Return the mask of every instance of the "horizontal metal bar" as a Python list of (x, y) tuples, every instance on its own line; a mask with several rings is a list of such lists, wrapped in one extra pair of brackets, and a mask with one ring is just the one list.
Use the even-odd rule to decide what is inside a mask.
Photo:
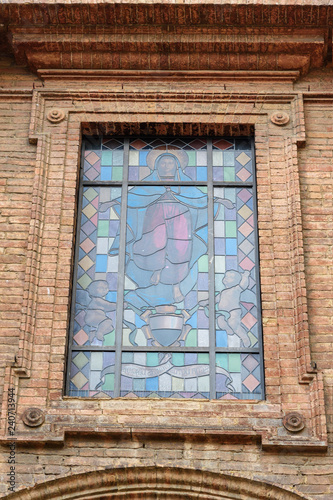
[[(128, 181), (128, 186), (207, 186), (208, 182), (206, 181), (165, 181), (161, 182), (155, 181)], [(222, 187), (253, 187), (253, 182), (237, 182), (213, 181), (213, 186)], [(83, 186), (97, 186), (95, 187), (104, 186), (122, 186), (124, 182), (120, 181), (83, 181)]]
[[(209, 347), (189, 347), (179, 346), (175, 347), (153, 346), (139, 346), (135, 347), (127, 346), (123, 346), (122, 349), (123, 352), (186, 352), (209, 352)], [(255, 348), (215, 348), (215, 353), (254, 353), (259, 354), (259, 349)], [(88, 351), (97, 352), (114, 351), (117, 349), (114, 347), (92, 346), (73, 346), (72, 349), (74, 351)]]

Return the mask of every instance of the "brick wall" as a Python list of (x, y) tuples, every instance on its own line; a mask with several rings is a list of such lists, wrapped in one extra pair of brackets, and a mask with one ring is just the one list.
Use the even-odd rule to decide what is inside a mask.
[[(69, 433), (62, 444), (20, 443), (17, 448), (17, 487), (22, 488), (51, 479), (84, 472), (124, 466), (173, 466), (236, 474), (249, 478), (275, 483), (320, 500), (330, 500), (333, 495), (332, 435), (333, 431), (333, 373), (331, 362), (333, 351), (332, 310), (333, 292), (332, 259), (333, 213), (332, 200), (333, 100), (328, 96), (322, 103), (317, 94), (328, 91), (332, 80), (332, 67), (324, 71), (313, 73), (295, 83), (295, 90), (304, 93), (304, 108), (306, 139), (305, 146), (298, 149), (303, 233), (311, 350), (313, 358), (324, 375), (324, 386), (329, 435), (328, 451), (263, 450), (258, 438), (250, 438), (246, 441), (236, 438), (226, 444), (223, 438), (178, 435), (165, 437), (155, 437), (129, 432), (127, 436), (87, 436), (83, 433), (77, 436)], [(32, 198), (37, 145), (29, 143), (29, 127), (31, 118), (33, 85), (42, 85), (36, 77), (7, 59), (2, 62), (3, 73), (0, 78), (0, 118), (1, 122), (0, 143), (1, 148), (0, 165), (1, 213), (1, 301), (1, 343), (5, 346), (0, 355), (1, 377), (18, 352), (23, 291), (25, 275), (27, 242), (31, 220)], [(117, 405), (118, 419), (123, 427), (153, 409), (153, 403), (145, 403), (145, 408), (137, 406), (138, 415), (128, 415), (128, 403), (119, 401)], [(37, 375), (35, 381), (21, 378), (19, 394), (33, 404), (39, 383)], [(8, 448), (2, 444), (0, 492), (4, 496), (7, 491), (6, 481)], [(276, 156), (273, 171), (284, 190), (286, 182), (278, 176), (280, 141), (273, 138), (272, 142), (276, 141)], [(166, 406), (160, 411), (159, 420), (167, 424), (175, 418)], [(193, 419), (196, 411), (205, 412), (205, 407), (199, 403), (192, 410)], [(55, 312), (66, 314), (67, 303), (63, 309)], [(289, 86), (279, 91), (287, 93), (291, 91)], [(54, 173), (55, 189), (57, 179), (55, 162)], [(95, 411), (87, 404), (86, 413)], [(277, 252), (284, 253), (284, 248), (278, 248)], [(52, 389), (52, 372), (49, 377)], [(268, 212), (265, 220), (269, 225)], [(22, 91), (15, 95), (14, 89)], [(281, 286), (281, 301), (284, 292)], [(267, 317), (270, 306), (267, 302)], [(79, 417), (84, 416), (81, 408)], [(273, 195), (278, 198), (278, 190)]]

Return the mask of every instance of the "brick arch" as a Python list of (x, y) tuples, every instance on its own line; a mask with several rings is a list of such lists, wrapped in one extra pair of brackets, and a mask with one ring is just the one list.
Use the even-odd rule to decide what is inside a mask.
[(292, 500), (307, 499), (304, 495), (270, 484), (237, 476), (189, 469), (165, 467), (131, 467), (89, 472), (53, 480), (20, 491), (5, 497), (9, 500), (70, 500), (108, 500), (112, 499), (123, 500), (127, 499), (136, 500), (142, 499), (149, 500), (195, 500)]

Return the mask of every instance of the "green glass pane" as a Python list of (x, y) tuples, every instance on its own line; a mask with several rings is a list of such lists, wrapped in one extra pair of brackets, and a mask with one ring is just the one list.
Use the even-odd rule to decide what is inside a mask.
[(240, 372), (241, 370), (241, 359), (240, 354), (236, 353), (232, 353), (230, 354), (229, 355), (229, 371), (232, 372)]
[(198, 268), (199, 272), (208, 272), (208, 255), (204, 255), (200, 257), (198, 261)]
[(223, 160), (222, 151), (213, 151), (213, 166), (223, 166)]
[(104, 338), (103, 345), (106, 346), (114, 346), (115, 344), (115, 330), (113, 330), (113, 331), (105, 335)]
[(178, 377), (172, 377), (172, 390), (176, 392), (185, 390), (184, 389), (184, 379), (176, 378)]
[(225, 221), (225, 236), (228, 237), (237, 237), (237, 230), (236, 221)]
[(159, 366), (158, 353), (152, 352), (148, 352), (147, 355), (147, 362), (146, 360), (147, 366)]
[(105, 381), (102, 387), (102, 390), (114, 391), (114, 374), (106, 374), (105, 377)]
[(207, 194), (207, 187), (205, 186), (198, 186), (198, 189), (204, 193), (205, 194)]
[(133, 381), (133, 391), (145, 391), (145, 379), (132, 379)]
[(133, 363), (134, 357), (134, 353), (130, 352), (125, 352), (123, 353), (122, 354), (122, 363)]
[(210, 388), (210, 385), (209, 376), (198, 377), (198, 391), (201, 392), (209, 392)]
[(249, 347), (253, 347), (258, 343), (258, 339), (251, 333), (253, 332), (248, 332), (248, 337), (249, 337), (251, 342), (251, 346)]
[(112, 180), (115, 181), (121, 181), (122, 179), (123, 172), (123, 168), (118, 166), (116, 166), (112, 168)]
[(113, 153), (113, 165), (122, 165), (123, 161), (123, 149), (119, 149), (121, 150), (114, 150)]
[(223, 153), (224, 165), (227, 166), (234, 166), (234, 153), (231, 151), (226, 151)]
[(216, 356), (216, 365), (227, 370), (228, 370), (228, 354), (226, 353), (217, 353)]
[(109, 234), (109, 221), (105, 220), (103, 220), (98, 222), (98, 237), (107, 237)]
[(225, 167), (224, 170), (224, 181), (229, 182), (235, 181), (235, 168), (233, 167)]
[(78, 280), (78, 284), (84, 289), (86, 289), (92, 281), (90, 277), (86, 274), (85, 274), (79, 279)]
[(184, 353), (172, 353), (172, 364), (175, 366), (184, 366), (184, 362), (185, 358)]
[(98, 194), (98, 193), (95, 189), (91, 188), (88, 188), (88, 189), (84, 191), (84, 196), (88, 201), (92, 201)]
[(91, 355), (91, 370), (102, 370), (103, 366), (103, 352), (92, 352)]
[(185, 342), (185, 346), (188, 347), (196, 347), (197, 345), (197, 330), (195, 329), (191, 329), (186, 338)]
[(231, 201), (231, 202), (235, 203), (236, 199), (236, 189), (234, 188), (225, 188), (225, 198)]
[(111, 166), (112, 164), (112, 151), (108, 150), (104, 150), (103, 152), (102, 150), (101, 166)]
[(188, 166), (196, 166), (196, 152), (194, 151), (189, 151), (187, 150), (186, 152), (189, 158), (189, 161)]
[(79, 354), (74, 357), (73, 358), (73, 363), (80, 369), (81, 369), (87, 364), (89, 360), (82, 351)]
[(198, 364), (209, 364), (209, 353), (198, 353)]

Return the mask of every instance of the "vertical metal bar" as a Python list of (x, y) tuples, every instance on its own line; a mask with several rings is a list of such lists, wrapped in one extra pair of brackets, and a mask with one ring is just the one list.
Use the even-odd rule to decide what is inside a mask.
[(255, 266), (256, 286), (256, 290), (258, 322), (258, 339), (259, 347), (261, 384), (262, 392), (262, 398), (260, 399), (265, 399), (264, 376), (263, 342), (262, 321), (261, 302), (260, 279), (259, 243), (258, 228), (257, 198), (256, 168), (255, 159), (255, 153), (254, 138), (253, 136), (251, 143), (253, 174), (254, 217), (255, 225)]
[(210, 399), (216, 399), (215, 361), (215, 278), (214, 255), (214, 203), (213, 180), (213, 152), (212, 139), (207, 139), (207, 177), (208, 183), (207, 187), (208, 205), (208, 260), (209, 304), (209, 354), (210, 376)]
[(128, 176), (129, 154), (129, 138), (124, 138), (123, 182), (122, 186), (121, 201), (120, 224), (119, 260), (118, 269), (117, 300), (116, 315), (116, 322), (115, 345), (116, 351), (115, 360), (114, 397), (120, 397), (121, 368), (122, 346), (123, 305), (125, 273), (126, 239), (127, 215)]
[(74, 266), (72, 282), (71, 300), (70, 309), (69, 340), (68, 341), (66, 380), (65, 394), (68, 394), (70, 386), (70, 378), (71, 362), (73, 346), (73, 338), (74, 324), (77, 278), (78, 264), (79, 246), (81, 225), (82, 209), (83, 187), (84, 158), (85, 146), (85, 140), (83, 137), (81, 145), (81, 152), (79, 176), (78, 183), (79, 181), (78, 194), (78, 200), (76, 216), (75, 242), (74, 259)]

